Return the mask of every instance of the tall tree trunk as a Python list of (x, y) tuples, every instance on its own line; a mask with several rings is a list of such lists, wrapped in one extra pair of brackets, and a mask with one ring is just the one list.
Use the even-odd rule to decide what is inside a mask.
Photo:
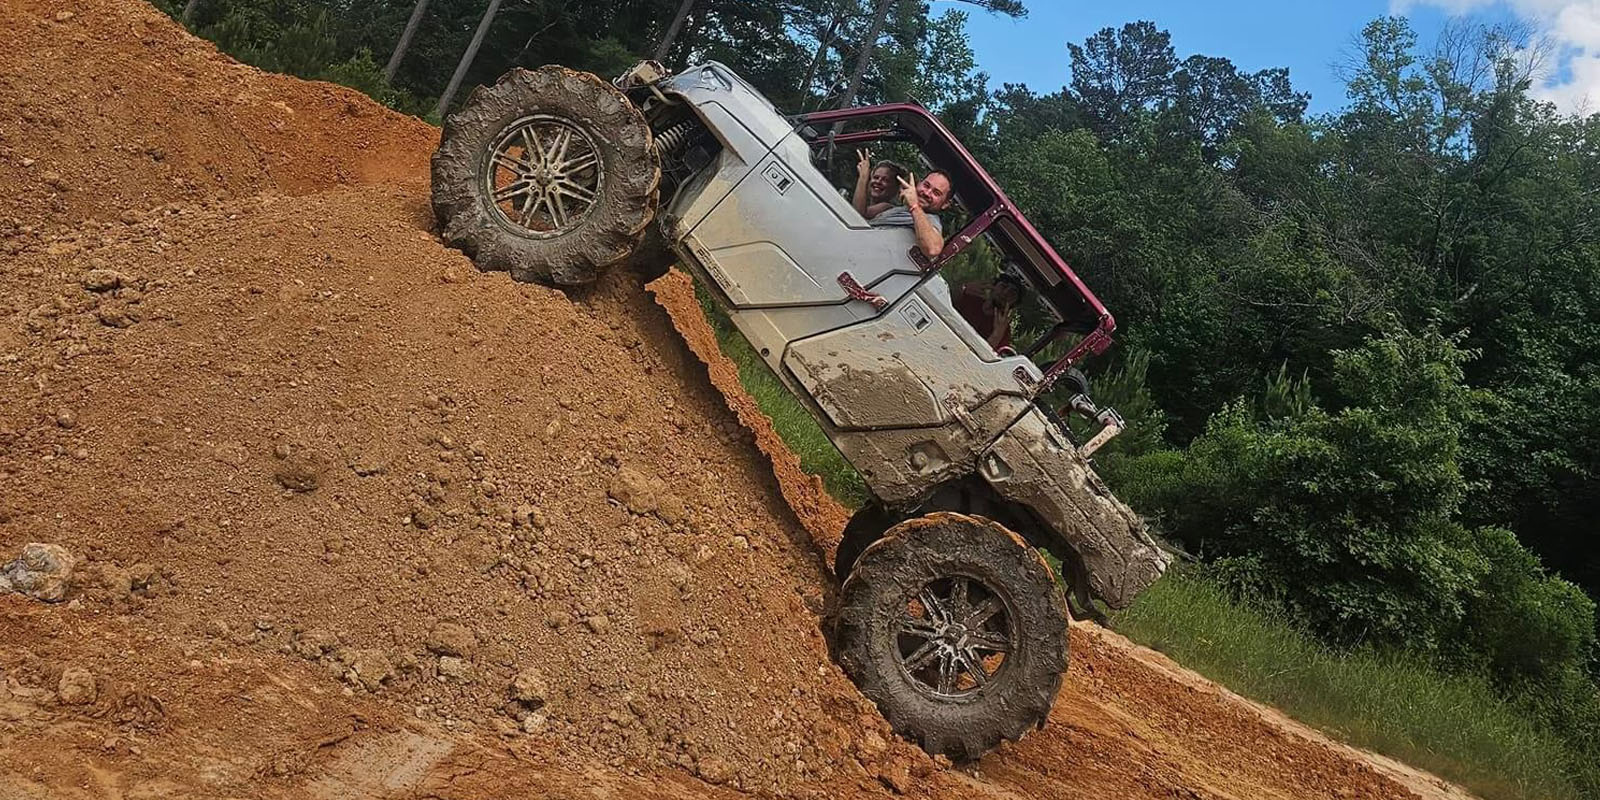
[(689, 15), (684, 28), (677, 37), (668, 55), (675, 54), (674, 62), (681, 63), (687, 59), (705, 24), (707, 13), (706, 6), (702, 3), (695, 12)]
[(802, 83), (800, 95), (804, 102), (808, 102), (812, 84), (827, 50), (834, 40), (837, 30), (843, 19), (844, 15), (842, 11), (836, 13), (832, 18), (825, 34), (819, 38), (818, 46)]
[(854, 105), (857, 94), (874, 53), (877, 41), (883, 29), (892, 0), (878, 0), (873, 19), (866, 37), (860, 49), (855, 67), (845, 94), (840, 103), (839, 108), (848, 108)]
[(652, 58), (657, 61), (664, 59), (682, 28), (688, 13), (694, 4), (694, 0), (682, 0), (672, 22), (657, 47)]
[(192, 24), (194, 14), (200, 4), (200, 0), (188, 0), (181, 14), (180, 19), (181, 23), (187, 26)]
[(491, 0), (464, 55), (453, 74), (435, 110), (435, 115), (442, 119), (460, 85), (473, 61), (484, 38), (503, 0)]
[(417, 0), (409, 19), (393, 52), (383, 71), (384, 81), (392, 83), (395, 74), (428, 6), (429, 0)]

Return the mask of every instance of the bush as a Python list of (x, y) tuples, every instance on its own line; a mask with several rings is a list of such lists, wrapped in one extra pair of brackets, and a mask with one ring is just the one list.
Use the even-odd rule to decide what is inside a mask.
[(1470, 529), (1456, 521), (1466, 486), (1457, 462), (1460, 434), (1474, 397), (1463, 385), (1461, 366), (1468, 355), (1435, 331), (1417, 335), (1396, 331), (1334, 355), (1335, 411), (1317, 405), (1303, 387), (1281, 375), (1256, 402), (1238, 401), (1216, 415), (1186, 451), (1147, 454), (1113, 470), (1113, 485), (1138, 507), (1156, 511), (1168, 534), (1190, 550), (1218, 564), (1218, 574), (1237, 590), (1276, 598), (1319, 633), (1336, 643), (1369, 642), (1486, 661), (1503, 677), (1551, 676), (1572, 665), (1592, 635), (1594, 609), (1571, 584), (1544, 575), (1536, 560), (1507, 531)]
[(1545, 573), (1537, 557), (1521, 545), (1509, 530), (1485, 527), (1476, 532), (1475, 549), (1488, 568), (1469, 603), (1465, 637), (1472, 650), (1481, 654), (1494, 674), (1511, 683), (1557, 683), (1580, 665), (1594, 642), (1595, 603), (1576, 585)]
[(362, 49), (346, 60), (329, 66), (320, 73), (319, 78), (361, 91), (386, 106), (405, 113), (420, 114), (427, 111), (426, 104), (419, 101), (409, 93), (396, 88), (384, 78), (382, 69), (375, 61), (370, 50)]

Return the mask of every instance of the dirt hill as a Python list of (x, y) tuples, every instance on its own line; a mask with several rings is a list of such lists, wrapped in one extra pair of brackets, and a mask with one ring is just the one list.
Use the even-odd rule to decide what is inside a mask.
[(338, 87), (263, 74), (230, 61), (139, 0), (11, 1), (0, 9), (0, 560), (33, 541), (59, 544), (79, 560), (68, 603), (0, 597), (0, 798), (505, 796), (707, 797), (751, 793), (797, 797), (1408, 797), (1447, 789), (1386, 762), (1330, 744), (1097, 629), (1074, 627), (1072, 668), (1048, 728), (963, 770), (935, 762), (896, 738), (826, 655), (819, 619), (834, 590), (822, 559), (845, 517), (793, 464), (716, 354), (681, 275), (642, 289), (624, 273), (572, 297), (479, 272), (434, 237), (424, 179), (437, 130)]

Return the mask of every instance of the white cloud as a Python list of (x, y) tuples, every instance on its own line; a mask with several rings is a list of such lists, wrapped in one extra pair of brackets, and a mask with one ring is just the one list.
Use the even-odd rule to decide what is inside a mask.
[(1600, 0), (1390, 0), (1390, 13), (1403, 14), (1418, 7), (1431, 6), (1455, 16), (1463, 16), (1492, 7), (1504, 7), (1529, 24), (1554, 47), (1554, 62), (1549, 76), (1535, 87), (1533, 96), (1556, 104), (1563, 112), (1592, 113), (1600, 103)]

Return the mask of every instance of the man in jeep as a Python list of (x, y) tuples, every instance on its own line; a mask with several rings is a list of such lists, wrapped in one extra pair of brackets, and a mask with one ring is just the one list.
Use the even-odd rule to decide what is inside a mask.
[(948, 207), (952, 198), (952, 186), (949, 176), (937, 168), (918, 182), (914, 173), (907, 178), (899, 178), (902, 199), (905, 205), (888, 208), (867, 221), (875, 227), (907, 227), (912, 229), (916, 244), (928, 258), (936, 258), (944, 247), (941, 221), (937, 213)]

